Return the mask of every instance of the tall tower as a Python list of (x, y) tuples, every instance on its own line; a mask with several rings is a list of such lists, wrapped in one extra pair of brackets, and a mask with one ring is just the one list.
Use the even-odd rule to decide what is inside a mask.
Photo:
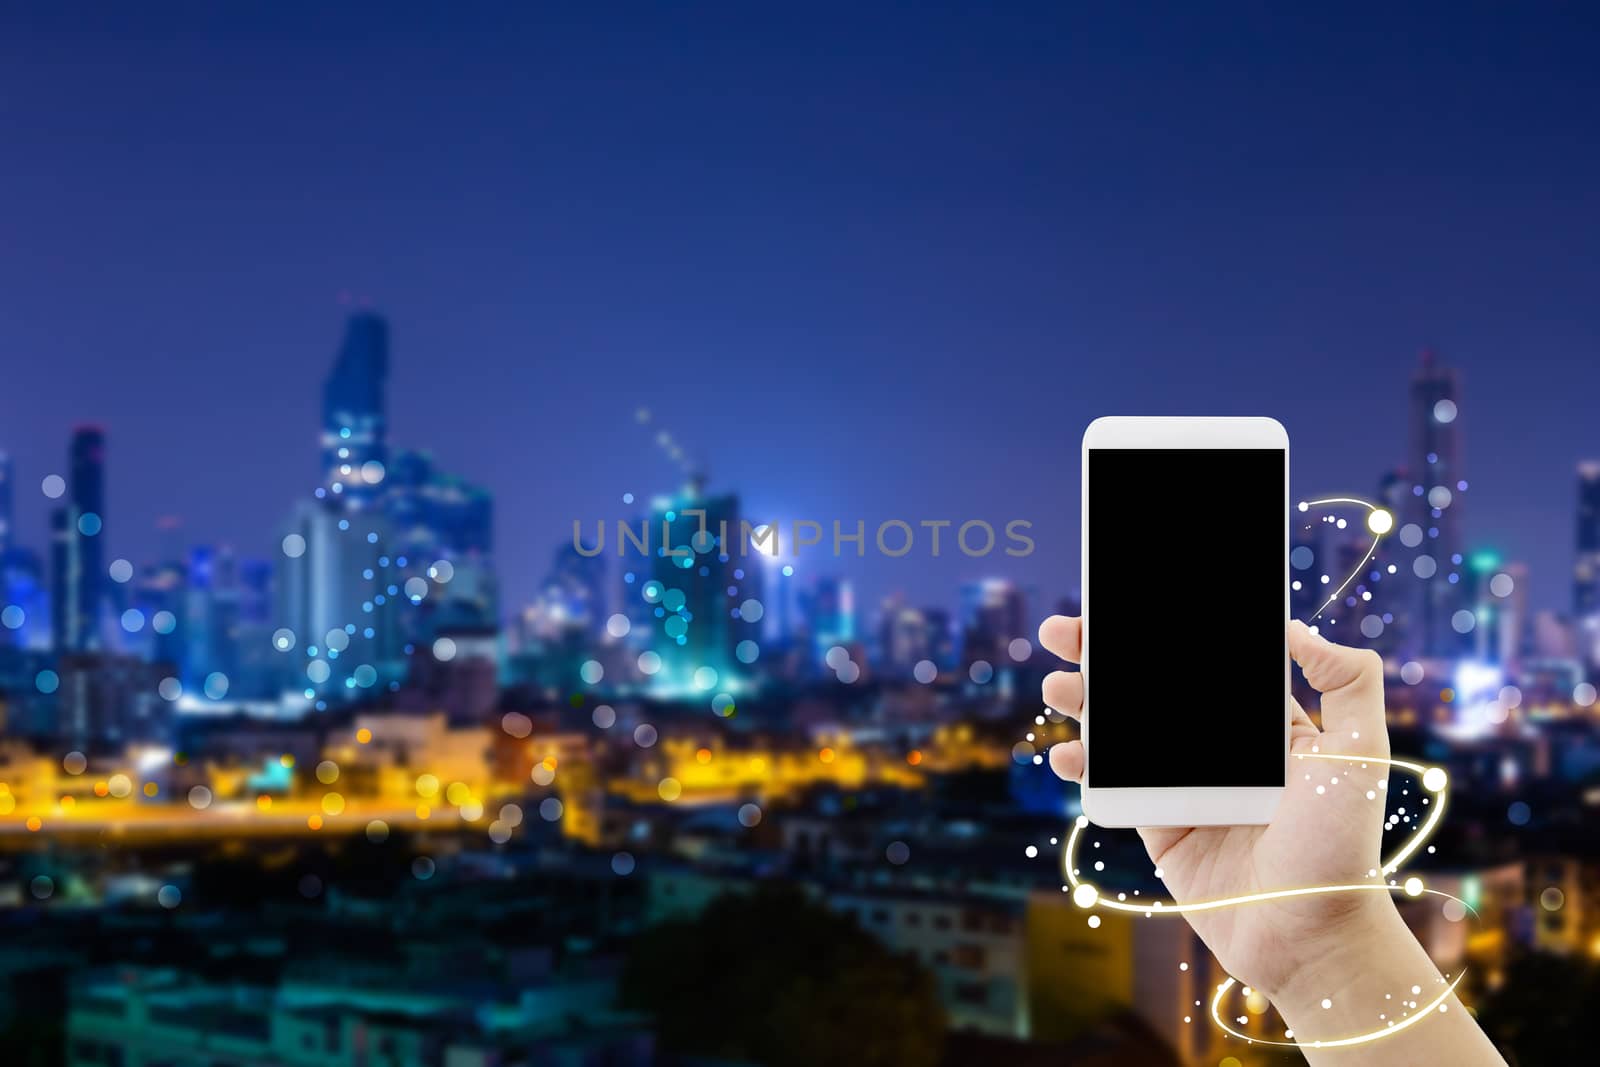
[(321, 444), (324, 490), (332, 500), (344, 502), (350, 509), (362, 509), (372, 505), (387, 469), (385, 390), (388, 365), (388, 327), (385, 319), (375, 314), (364, 312), (352, 315), (332, 369), (324, 385)]
[(13, 492), (12, 488), (13, 466), (10, 455), (0, 450), (0, 557), (4, 557), (11, 547), (13, 512)]
[(1575, 616), (1580, 620), (1600, 613), (1600, 459), (1580, 462), (1577, 469), (1578, 482), (1576, 537), (1576, 557), (1574, 574), (1573, 599)]
[(1422, 352), (1421, 364), (1411, 378), (1409, 407), (1410, 439), (1409, 471), (1414, 481), (1406, 518), (1425, 532), (1417, 554), (1433, 557), (1434, 569), (1429, 577), (1420, 580), (1411, 638), (1424, 656), (1452, 657), (1470, 648), (1470, 639), (1454, 630), (1452, 617), (1470, 603), (1466, 582), (1459, 577), (1463, 546), (1461, 500), (1463, 474), (1459, 417), (1460, 383), (1456, 371), (1440, 364), (1431, 349)]
[(104, 521), (105, 474), (104, 462), (105, 442), (103, 430), (96, 426), (79, 426), (74, 432), (69, 445), (68, 503), (52, 512), (52, 630), (57, 651), (81, 651), (98, 647), (100, 614), (105, 591), (106, 572), (102, 544)]

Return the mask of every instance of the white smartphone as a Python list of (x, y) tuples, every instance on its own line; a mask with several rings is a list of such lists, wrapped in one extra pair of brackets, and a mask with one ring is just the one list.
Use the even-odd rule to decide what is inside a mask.
[(1169, 418), (1113, 417), (1094, 420), (1083, 437), (1082, 518), (1082, 580), (1085, 768), (1081, 804), (1090, 821), (1105, 827), (1265, 824), (1272, 819), (1286, 784), (1292, 711), (1287, 643), (1289, 522), (1287, 433), (1271, 418)]

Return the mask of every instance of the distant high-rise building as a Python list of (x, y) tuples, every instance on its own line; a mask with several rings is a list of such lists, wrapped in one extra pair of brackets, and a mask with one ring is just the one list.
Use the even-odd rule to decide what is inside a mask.
[(388, 366), (388, 327), (384, 318), (364, 312), (351, 316), (333, 368), (324, 384), (321, 444), (325, 493), (355, 509), (366, 507), (376, 498), (386, 474), (387, 457), (385, 390)]
[(1575, 613), (1580, 619), (1600, 613), (1600, 460), (1589, 460), (1579, 464), (1577, 469), (1578, 483), (1576, 537), (1576, 555), (1573, 592)]
[(69, 448), (69, 475), (67, 503), (51, 514), (52, 538), (51, 592), (54, 645), (59, 652), (91, 650), (102, 646), (100, 626), (107, 579), (103, 548), (105, 479), (103, 431), (99, 427), (85, 426), (75, 429)]
[[(654, 542), (656, 549), (666, 549), (668, 554), (654, 556), (649, 564), (651, 576), (660, 587), (659, 602), (665, 617), (651, 620), (667, 638), (659, 644), (663, 665), (654, 681), (658, 688), (689, 690), (698, 686), (696, 671), (707, 667), (724, 679), (744, 672), (736, 656), (739, 642), (760, 639), (765, 609), (760, 561), (741, 555), (741, 501), (735, 493), (709, 497), (697, 478), (677, 498), (658, 502), (651, 519), (651, 539), (664, 537), (666, 543)], [(761, 606), (746, 615), (745, 604), (752, 601)]]
[(1431, 557), (1435, 568), (1418, 585), (1417, 606), (1408, 638), (1423, 655), (1449, 657), (1464, 653), (1471, 645), (1471, 639), (1456, 631), (1452, 622), (1455, 613), (1469, 606), (1467, 583), (1450, 579), (1459, 570), (1463, 548), (1461, 495), (1465, 488), (1459, 417), (1460, 384), (1456, 371), (1440, 364), (1432, 351), (1426, 349), (1411, 382), (1409, 404), (1411, 497), (1405, 517), (1425, 532), (1417, 553)]
[[(360, 696), (367, 689), (400, 679), (405, 669), (399, 616), (412, 608), (402, 587), (416, 575), (407, 576), (392, 548), (393, 538), (387, 520), (379, 514), (347, 519), (335, 505), (305, 499), (296, 506), (283, 532), (284, 558), (279, 567), (277, 623), (294, 635), (281, 660), (290, 689), (309, 690), (312, 698)], [(354, 685), (346, 685), (345, 678), (358, 679)]]
[(11, 547), (13, 516), (13, 465), (10, 455), (0, 450), (0, 557), (4, 557)]
[(1013, 639), (1030, 635), (1025, 594), (1011, 582), (1003, 579), (986, 579), (963, 587), (961, 592), (962, 614), (963, 661), (969, 664), (977, 660), (985, 660), (994, 663), (1009, 661), (1008, 646)]
[(428, 598), (410, 631), (413, 637), (430, 639), (436, 629), (493, 628), (498, 625), (499, 591), (492, 563), (493, 533), (493, 496), (486, 490), (438, 469), (429, 453), (403, 449), (395, 454), (383, 487), (382, 505), (394, 532), (396, 552), (415, 561), (424, 571), (442, 559), (450, 565), (451, 577)]

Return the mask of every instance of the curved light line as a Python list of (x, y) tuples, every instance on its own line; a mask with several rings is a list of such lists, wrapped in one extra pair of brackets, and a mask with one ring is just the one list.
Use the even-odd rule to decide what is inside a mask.
[[(1371, 883), (1313, 886), (1269, 891), (1184, 904), (1168, 901), (1139, 904), (1107, 899), (1098, 895), (1088, 907), (1148, 916), (1175, 915), (1214, 910), (1279, 899), (1355, 891), (1402, 893), (1408, 896), (1432, 895), (1455, 901), (1474, 914), (1476, 910), (1455, 895), (1424, 887), (1414, 895), (1404, 885), (1380, 881)], [(1221, 1014), (1222, 1000), (1237, 983), (1231, 976), (1220, 984), (1210, 1006), (1212, 1021), (1227, 1034), (1251, 1043), (1279, 1047), (1345, 1047), (1376, 1041), (1412, 1026), (1439, 1008), (1453, 993), (1464, 976), (1464, 969), (1433, 1001), (1401, 1021), (1377, 1030), (1342, 1038), (1304, 1042), (1258, 1038), (1233, 1028)], [(1430, 837), (1442, 818), (1449, 781), (1434, 794), (1431, 813), (1395, 854), (1381, 863), (1381, 874), (1390, 875)], [(1364, 764), (1373, 763), (1410, 772), (1420, 780), (1431, 768), (1405, 759), (1315, 752), (1294, 754), (1297, 759), (1315, 759)], [(1088, 820), (1081, 815), (1075, 822), (1062, 851), (1063, 872), (1070, 887), (1075, 890), (1082, 883), (1075, 873), (1077, 846)]]
[(1344, 1038), (1307, 1041), (1265, 1039), (1247, 1034), (1232, 1028), (1221, 1015), (1221, 1001), (1237, 981), (1230, 976), (1220, 984), (1211, 1002), (1211, 1018), (1218, 1027), (1230, 1035), (1255, 1044), (1282, 1047), (1303, 1047), (1324, 1048), (1343, 1047), (1372, 1042), (1387, 1037), (1416, 1024), (1437, 1010), (1453, 993), (1465, 974), (1463, 969), (1435, 999), (1402, 1020), (1382, 1029)]
[[(1361, 562), (1345, 579), (1341, 584), (1315, 612), (1303, 621), (1308, 625), (1320, 617), (1332, 603), (1334, 603), (1359, 573), (1375, 557), (1376, 549), (1385, 534), (1376, 534)], [(1369, 514), (1380, 509), (1378, 505), (1356, 498), (1333, 497), (1303, 502), (1309, 507), (1333, 504), (1351, 504), (1365, 507)]]
[[(1303, 886), (1297, 889), (1268, 889), (1259, 893), (1179, 904), (1175, 901), (1156, 901), (1152, 904), (1130, 904), (1124, 901), (1108, 901), (1102, 897), (1093, 903), (1120, 912), (1137, 912), (1152, 915), (1180, 915), (1185, 912), (1206, 912), (1242, 904), (1253, 904), (1296, 896), (1314, 896), (1319, 893), (1343, 893), (1349, 889), (1385, 889), (1391, 894), (1406, 888), (1375, 881), (1345, 886)], [(1397, 852), (1378, 867), (1382, 873), (1393, 873), (1432, 836), (1445, 810), (1445, 793), (1450, 792), (1447, 778), (1445, 788), (1433, 794), (1435, 802), (1427, 818), (1410, 836)], [(1430, 770), (1420, 763), (1370, 755), (1342, 755), (1332, 752), (1295, 752), (1295, 760), (1335, 760), (1341, 763), (1379, 763), (1383, 766), (1397, 766), (1421, 777)], [(1073, 864), (1078, 850), (1078, 839), (1088, 823), (1087, 817), (1077, 816), (1061, 852), (1061, 869), (1068, 885), (1075, 889), (1082, 883)], [(1424, 893), (1466, 903), (1436, 889), (1424, 889)]]
[[(1157, 901), (1150, 904), (1135, 904), (1098, 898), (1094, 904), (1112, 910), (1145, 914), (1179, 914), (1212, 910), (1269, 900), (1354, 890), (1404, 892), (1404, 886), (1379, 882), (1347, 885), (1315, 886), (1265, 891), (1253, 894), (1180, 904), (1174, 901)], [(1428, 817), (1393, 856), (1381, 862), (1380, 871), (1384, 874), (1391, 874), (1430, 837), (1441, 818), (1449, 784), (1434, 795), (1435, 801)], [(1407, 770), (1421, 777), (1429, 768), (1407, 760), (1367, 756), (1324, 753), (1295, 753), (1297, 759), (1320, 759), (1353, 763), (1374, 763)], [(1088, 820), (1081, 816), (1075, 822), (1062, 851), (1063, 872), (1069, 886), (1075, 889), (1081, 882), (1075, 871), (1077, 843)], [(1465, 905), (1464, 901), (1441, 891), (1425, 889), (1424, 894), (1447, 897)]]

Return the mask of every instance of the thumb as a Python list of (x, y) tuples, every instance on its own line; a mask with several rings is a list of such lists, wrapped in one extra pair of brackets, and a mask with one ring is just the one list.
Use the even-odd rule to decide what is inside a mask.
[(1322, 694), (1321, 706), (1323, 730), (1331, 733), (1356, 734), (1375, 745), (1387, 742), (1384, 702), (1382, 658), (1373, 650), (1351, 648), (1330, 642), (1297, 620), (1289, 623), (1288, 640), (1290, 655), (1302, 668), (1308, 684)]

